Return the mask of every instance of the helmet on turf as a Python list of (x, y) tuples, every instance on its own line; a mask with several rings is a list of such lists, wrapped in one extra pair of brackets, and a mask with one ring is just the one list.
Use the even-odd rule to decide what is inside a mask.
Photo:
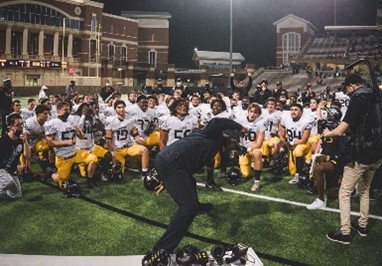
[(111, 180), (121, 180), (123, 176), (122, 169), (122, 167), (120, 163), (118, 162), (114, 164), (110, 164), (110, 166), (108, 170), (108, 174)]
[(144, 183), (144, 187), (148, 190), (151, 191), (155, 191), (155, 188), (159, 186), (162, 183), (160, 182), (158, 174), (155, 168), (152, 168), (143, 179)]
[(227, 174), (227, 183), (231, 185), (238, 185), (240, 183), (241, 177), (241, 172), (239, 168), (237, 167), (231, 167)]

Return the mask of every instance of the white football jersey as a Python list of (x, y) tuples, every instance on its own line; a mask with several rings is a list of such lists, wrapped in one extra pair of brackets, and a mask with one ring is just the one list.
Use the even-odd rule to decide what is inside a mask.
[(307, 119), (303, 119), (302, 117), (297, 121), (293, 121), (292, 117), (290, 115), (282, 118), (280, 124), (286, 129), (287, 135), (287, 140), (291, 142), (294, 138), (299, 139), (301, 139), (303, 135), (304, 130), (311, 130), (311, 124)]
[(148, 108), (145, 112), (137, 105), (133, 105), (126, 109), (126, 113), (127, 113), (129, 118), (133, 120), (134, 126), (138, 128), (138, 134), (142, 137), (146, 137), (144, 131), (149, 127), (152, 122), (156, 123), (157, 126), (158, 124), (158, 119), (156, 118), (155, 111), (151, 109)]
[(23, 121), (25, 122), (27, 119), (32, 117), (35, 116), (35, 112), (34, 110), (30, 110), (27, 108), (22, 108), (21, 110), (21, 114), (20, 114), (21, 116)]
[(341, 107), (342, 117), (343, 118), (346, 112), (350, 102), (350, 97), (346, 94), (344, 92), (340, 91), (335, 93), (335, 99), (339, 101), (341, 103)]
[(238, 123), (249, 130), (245, 137), (240, 136), (240, 145), (244, 147), (249, 148), (251, 143), (256, 141), (258, 135), (260, 131), (265, 131), (265, 127), (264, 120), (260, 117), (253, 121), (249, 121), (247, 117), (243, 118), (242, 116), (240, 119), (237, 119), (234, 121)]
[(189, 111), (187, 112), (191, 115), (196, 117), (199, 118), (202, 116), (202, 108), (200, 104), (197, 106), (193, 106), (190, 102), (189, 107)]
[(160, 128), (162, 130), (168, 132), (168, 137), (167, 146), (186, 136), (193, 131), (193, 129), (197, 128), (198, 126), (198, 119), (194, 116), (188, 115), (181, 119), (180, 119), (176, 116), (169, 116), (161, 123)]
[[(53, 135), (56, 140), (64, 140), (75, 139), (75, 131), (73, 127), (70, 123), (66, 122), (64, 122), (60, 119), (58, 118), (54, 118), (44, 124), (45, 133), (48, 137), (48, 135)], [(76, 148), (75, 144), (70, 146), (54, 147), (54, 151), (56, 155), (56, 156), (63, 157), (68, 157), (73, 156), (76, 152)]]
[(265, 133), (265, 137), (264, 139), (266, 140), (278, 134), (278, 127), (280, 123), (282, 115), (282, 112), (280, 111), (275, 111), (271, 113), (269, 113), (267, 109), (262, 112), (262, 116), (265, 122), (265, 126), (266, 128)]
[(76, 137), (76, 144), (77, 148), (87, 150), (91, 150), (92, 148), (95, 144), (93, 127), (95, 123), (95, 121), (90, 121), (89, 119), (85, 119), (85, 117), (81, 117), (77, 115), (70, 115), (68, 119), (68, 123), (79, 126), (80, 127), (84, 134), (84, 138), (82, 139)]
[(168, 116), (170, 115), (170, 111), (166, 104), (162, 104), (158, 105), (155, 111), (155, 115), (160, 121), (164, 116)]
[(37, 121), (37, 117), (35, 115), (34, 117), (28, 118), (25, 122), (23, 130), (25, 134), (29, 135), (30, 142), (30, 146), (33, 147), (37, 140), (38, 140), (45, 137), (44, 125), (39, 125), (41, 124)]
[(117, 116), (112, 116), (114, 117), (108, 117), (106, 120), (105, 126), (105, 130), (111, 130), (113, 133), (113, 146), (115, 149), (119, 149), (124, 147), (125, 146), (130, 146), (134, 144), (135, 142), (134, 138), (130, 135), (130, 131), (134, 128), (134, 122), (133, 120), (126, 117), (125, 118), (124, 120), (120, 120)]

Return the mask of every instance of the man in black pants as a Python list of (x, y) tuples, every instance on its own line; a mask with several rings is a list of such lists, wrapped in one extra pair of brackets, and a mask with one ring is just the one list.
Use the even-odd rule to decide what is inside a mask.
[[(158, 257), (158, 253), (171, 253), (185, 235), (195, 216), (200, 212), (205, 212), (212, 209), (212, 204), (201, 204), (198, 199), (196, 188), (196, 181), (192, 175), (212, 160), (216, 153), (221, 149), (225, 142), (225, 138), (223, 134), (223, 130), (235, 130), (240, 131), (245, 134), (248, 130), (237, 123), (231, 120), (224, 118), (214, 118), (208, 124), (205, 129), (191, 134), (174, 143), (158, 154), (155, 161), (155, 166), (160, 178), (168, 192), (180, 208), (174, 214), (166, 231), (164, 234), (153, 247), (153, 252), (150, 252), (143, 258), (142, 265), (152, 265), (154, 257)], [(157, 195), (163, 190), (163, 186), (157, 187)]]

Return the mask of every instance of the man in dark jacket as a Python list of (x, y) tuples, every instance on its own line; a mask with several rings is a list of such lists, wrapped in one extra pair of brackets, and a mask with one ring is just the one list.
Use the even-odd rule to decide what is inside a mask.
[[(380, 166), (382, 162), (381, 154), (372, 149), (368, 149), (358, 152), (354, 152), (353, 156), (348, 161), (344, 168), (343, 176), (339, 193), (339, 201), (341, 225), (340, 230), (334, 232), (330, 232), (325, 236), (332, 241), (343, 244), (351, 244), (350, 235), (351, 229), (355, 230), (359, 235), (364, 237), (368, 235), (369, 201), (369, 189), (375, 172)], [(355, 146), (359, 146), (355, 137), (357, 133), (363, 126), (366, 117), (371, 111), (371, 104), (375, 97), (371, 88), (366, 87), (363, 79), (359, 76), (355, 74), (351, 74), (344, 80), (344, 85), (350, 97), (350, 103), (343, 119), (339, 126), (332, 130), (325, 129), (323, 133), (324, 137), (329, 137), (342, 136), (349, 130), (351, 134), (351, 138), (355, 139)], [(358, 184), (360, 204), (360, 217), (357, 223), (351, 223), (351, 195), (354, 188)], [(368, 132), (364, 132), (362, 137), (367, 137)]]
[(110, 80), (106, 80), (105, 85), (106, 86), (101, 89), (100, 95), (103, 101), (105, 102), (106, 99), (114, 92), (115, 92), (115, 90), (111, 85), (109, 81)]
[(2, 130), (2, 134), (0, 135), (4, 136), (7, 132), (6, 118), (12, 111), (12, 99), (13, 95), (12, 82), (10, 78), (7, 78), (3, 80), (3, 86), (1, 90), (0, 91), (0, 111)]
[[(234, 121), (224, 118), (214, 118), (208, 124), (205, 129), (192, 133), (169, 146), (157, 155), (155, 161), (155, 166), (160, 178), (168, 192), (178, 205), (179, 209), (175, 212), (165, 233), (158, 241), (153, 248), (154, 253), (149, 253), (143, 260), (143, 265), (151, 265), (147, 261), (152, 260), (151, 256), (157, 251), (163, 251), (171, 253), (185, 235), (195, 216), (200, 212), (205, 212), (212, 209), (212, 204), (201, 204), (198, 199), (196, 188), (196, 180), (191, 176), (213, 159), (216, 154), (222, 147), (225, 141), (223, 130), (236, 130), (244, 133), (248, 130)], [(161, 186), (157, 188), (157, 195), (164, 188)]]
[(252, 86), (252, 74), (250, 73), (247, 74), (248, 78), (248, 81), (247, 78), (240, 80), (234, 81), (234, 77), (235, 77), (234, 73), (231, 73), (230, 78), (230, 94), (237, 92), (240, 94), (240, 97), (248, 96), (248, 93)]
[(260, 88), (254, 93), (253, 97), (253, 101), (259, 104), (264, 107), (265, 104), (268, 98), (272, 96), (272, 91), (268, 89), (268, 82), (265, 78), (264, 80), (262, 80), (260, 84)]

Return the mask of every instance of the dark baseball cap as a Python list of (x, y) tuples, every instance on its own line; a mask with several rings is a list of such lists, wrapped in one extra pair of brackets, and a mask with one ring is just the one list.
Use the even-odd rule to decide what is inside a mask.
[(351, 84), (364, 84), (365, 82), (363, 78), (357, 74), (351, 73), (353, 74), (349, 74), (345, 79), (344, 83), (344, 87), (346, 87), (350, 85)]

